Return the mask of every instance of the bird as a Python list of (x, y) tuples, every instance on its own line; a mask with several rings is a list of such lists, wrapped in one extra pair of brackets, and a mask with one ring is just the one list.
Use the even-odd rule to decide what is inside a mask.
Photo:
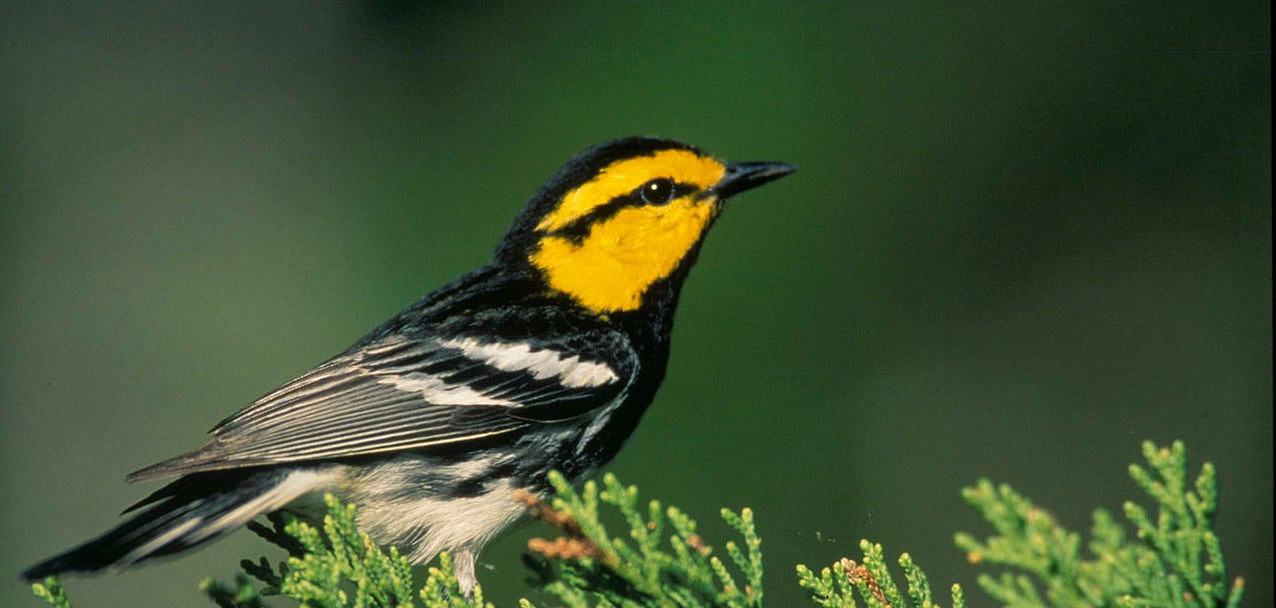
[(667, 138), (630, 136), (594, 145), (574, 156), (528, 200), (486, 264), (425, 295), (338, 354), (220, 421), (203, 447), (128, 474), (127, 483), (176, 478), (124, 511), (132, 517), (99, 536), (26, 569), (21, 577), (32, 582), (56, 574), (123, 570), (155, 558), (177, 554), (221, 537), (268, 513), (297, 507), (325, 492), (357, 506), (356, 525), (377, 544), (396, 547), (415, 564), (426, 563), (442, 551), (450, 552), (461, 589), (469, 596), (477, 584), (474, 564), (484, 546), (526, 513), (515, 492), (544, 497), (551, 492), (546, 476), (552, 469), (575, 481), (589, 477), (616, 455), (635, 429), (666, 374), (675, 311), (681, 289), (707, 235), (730, 197), (795, 172), (795, 165), (776, 162), (724, 162), (691, 145)]

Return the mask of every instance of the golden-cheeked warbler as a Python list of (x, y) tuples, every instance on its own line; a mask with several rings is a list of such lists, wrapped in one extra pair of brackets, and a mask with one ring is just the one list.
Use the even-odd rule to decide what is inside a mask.
[(31, 581), (56, 573), (118, 569), (189, 549), (235, 530), (257, 517), (328, 491), (357, 506), (357, 524), (377, 543), (396, 546), (415, 563), (427, 562), (443, 549), (452, 553), (457, 576), (468, 593), (476, 583), (473, 564), (483, 546), (526, 511), (514, 497), (517, 488), (543, 497), (548, 491), (546, 472), (555, 469), (576, 480), (612, 459), (633, 431), (665, 375), (674, 312), (680, 290), (704, 238), (730, 196), (789, 174), (796, 167), (780, 163), (724, 163), (689, 145), (666, 139), (631, 137), (599, 144), (574, 157), (531, 198), (499, 245), (491, 262), (425, 296), (336, 356), (218, 423), (204, 447), (129, 474), (128, 482), (178, 477), (127, 510), (141, 512), (99, 537), (31, 567), (22, 575)]

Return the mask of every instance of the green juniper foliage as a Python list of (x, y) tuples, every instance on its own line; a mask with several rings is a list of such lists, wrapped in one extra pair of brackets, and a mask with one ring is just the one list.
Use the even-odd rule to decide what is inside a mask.
[[(411, 565), (396, 549), (383, 550), (355, 528), (355, 506), (342, 504), (331, 496), (324, 496), (328, 511), (321, 529), (285, 514), (271, 517), (272, 528), (253, 524), (250, 528), (260, 536), (288, 550), (292, 556), (275, 570), (264, 556), (257, 562), (242, 560), (243, 573), (237, 575), (235, 586), (208, 579), (201, 584), (202, 590), (221, 608), (266, 608), (265, 596), (281, 595), (302, 602), (303, 606), (318, 608), (372, 607), (405, 608), (416, 606), (414, 597), (418, 595), (426, 608), (490, 608), (477, 588), (472, 601), (463, 598), (448, 555), (441, 556), (440, 565), (429, 569), (425, 585), (415, 594)], [(265, 585), (258, 590), (252, 579)]]
[(60, 583), (59, 579), (55, 576), (47, 577), (44, 582), (33, 583), (32, 588), (35, 595), (55, 608), (71, 608), (71, 603)]
[[(859, 546), (864, 555), (862, 565), (846, 558), (822, 570), (818, 575), (805, 565), (799, 564), (796, 569), (800, 585), (807, 590), (816, 604), (824, 608), (855, 608), (857, 595), (870, 608), (902, 607), (925, 608), (939, 608), (931, 596), (928, 579), (907, 553), (901, 555), (898, 562), (907, 583), (907, 603), (896, 585), (886, 563), (882, 546), (862, 539)], [(964, 597), (960, 584), (951, 586), (952, 608), (964, 608)]]
[[(602, 606), (632, 607), (647, 606), (718, 606), (734, 608), (760, 607), (763, 599), (761, 551), (751, 511), (747, 508), (738, 513), (723, 508), (720, 516), (743, 537), (743, 545), (728, 541), (724, 549), (736, 573), (706, 545), (696, 533), (696, 522), (675, 507), (662, 507), (658, 500), (641, 505), (634, 486), (623, 486), (611, 473), (604, 476), (601, 489), (596, 482), (587, 482), (578, 494), (562, 476), (555, 473), (549, 478), (557, 493), (549, 508), (537, 504), (540, 516), (555, 525), (568, 536), (556, 545), (533, 541), (533, 548), (541, 547), (542, 557), (527, 559), (529, 566), (538, 573), (541, 588), (569, 607)], [(610, 535), (599, 518), (602, 505), (617, 510), (629, 527), (627, 538)]]
[(1243, 579), (1228, 582), (1219, 541), (1212, 529), (1218, 494), (1214, 467), (1207, 462), (1189, 488), (1186, 451), (1181, 441), (1166, 449), (1145, 441), (1142, 452), (1152, 470), (1131, 464), (1129, 471), (1136, 484), (1155, 502), (1159, 513), (1154, 521), (1143, 506), (1128, 500), (1124, 505), (1125, 516), (1136, 528), (1136, 539), (1128, 538), (1125, 529), (1103, 510), (1095, 510), (1089, 548), (1091, 559), (1081, 557), (1081, 536), (1061, 527), (1049, 512), (1037, 507), (1006, 485), (995, 486), (985, 479), (962, 494), (994, 527), (998, 534), (981, 542), (966, 532), (956, 535), (956, 541), (972, 562), (1005, 566), (1009, 569), (996, 578), (987, 574), (979, 576), (979, 586), (1000, 602), (1013, 608), (1102, 606), (1237, 607), (1243, 591)]
[[(476, 589), (472, 599), (466, 599), (462, 594), (448, 555), (441, 555), (439, 567), (430, 567), (425, 585), (415, 594), (410, 562), (394, 548), (383, 550), (355, 528), (355, 506), (343, 504), (330, 495), (325, 497), (328, 513), (323, 522), (322, 531), (301, 520), (285, 515), (272, 517), (273, 529), (255, 524), (251, 530), (289, 551), (292, 556), (275, 571), (264, 556), (256, 563), (246, 560), (240, 563), (245, 573), (237, 576), (235, 587), (207, 579), (200, 587), (222, 608), (265, 608), (262, 595), (282, 595), (302, 602), (303, 606), (318, 608), (406, 608), (417, 606), (413, 598), (418, 595), (426, 608), (492, 608), (483, 601), (481, 589)], [(260, 591), (255, 589), (250, 576), (265, 585)]]
[[(1214, 468), (1208, 462), (1189, 486), (1185, 450), (1180, 442), (1162, 449), (1147, 441), (1142, 448), (1151, 470), (1132, 464), (1129, 474), (1158, 507), (1156, 517), (1132, 501), (1123, 508), (1136, 533), (1132, 536), (1106, 512), (1096, 510), (1087, 559), (1081, 556), (1082, 537), (1059, 526), (1051, 515), (1008, 487), (983, 480), (963, 493), (993, 526), (996, 534), (982, 541), (962, 532), (956, 539), (971, 561), (1007, 568), (997, 577), (981, 575), (978, 584), (998, 602), (1014, 608), (1104, 606), (1236, 607), (1244, 586), (1239, 578), (1229, 584), (1218, 539), (1212, 529), (1218, 499)], [(639, 501), (637, 490), (606, 474), (600, 483), (588, 481), (579, 492), (555, 472), (550, 479), (557, 496), (544, 502), (522, 494), (532, 513), (554, 526), (561, 536), (555, 540), (533, 539), (525, 559), (542, 593), (567, 608), (708, 607), (755, 608), (763, 605), (761, 544), (750, 509), (720, 512), (724, 520), (741, 535), (741, 541), (724, 543), (725, 560), (696, 533), (696, 522), (678, 509)], [(429, 570), (423, 586), (417, 591), (408, 561), (394, 549), (383, 550), (355, 528), (354, 507), (325, 496), (328, 512), (320, 528), (285, 514), (270, 517), (271, 526), (251, 524), (252, 531), (289, 552), (290, 558), (274, 567), (268, 559), (244, 560), (233, 584), (207, 579), (200, 587), (221, 608), (267, 608), (271, 596), (285, 596), (313, 608), (492, 608), (476, 587), (473, 598), (464, 597), (446, 554)], [(936, 607), (927, 577), (905, 552), (896, 563), (907, 587), (901, 592), (879, 545), (863, 539), (861, 562), (845, 558), (817, 573), (803, 565), (797, 566), (798, 581), (816, 605), (826, 608), (925, 608)], [(55, 576), (32, 586), (35, 594), (53, 607), (70, 608), (70, 603)], [(602, 519), (619, 517), (628, 529), (618, 536), (609, 532)], [(962, 587), (951, 585), (951, 607), (965, 607)], [(537, 608), (524, 598), (520, 608)]]

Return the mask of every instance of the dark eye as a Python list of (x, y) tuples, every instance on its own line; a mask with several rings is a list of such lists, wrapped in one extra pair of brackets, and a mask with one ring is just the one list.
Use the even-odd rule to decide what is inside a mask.
[(675, 186), (673, 180), (666, 178), (659, 178), (648, 181), (639, 188), (639, 195), (646, 204), (658, 206), (668, 204), (674, 198)]

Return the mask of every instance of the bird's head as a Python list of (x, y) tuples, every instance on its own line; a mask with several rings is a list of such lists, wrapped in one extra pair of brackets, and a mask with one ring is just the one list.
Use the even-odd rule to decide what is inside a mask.
[(645, 137), (630, 137), (599, 144), (577, 155), (540, 189), (514, 223), (497, 254), (498, 262), (528, 264), (552, 288), (599, 315), (635, 310), (643, 306), (643, 298), (655, 284), (681, 278), (728, 197), (786, 175), (797, 167), (773, 162), (725, 163), (679, 141)]

